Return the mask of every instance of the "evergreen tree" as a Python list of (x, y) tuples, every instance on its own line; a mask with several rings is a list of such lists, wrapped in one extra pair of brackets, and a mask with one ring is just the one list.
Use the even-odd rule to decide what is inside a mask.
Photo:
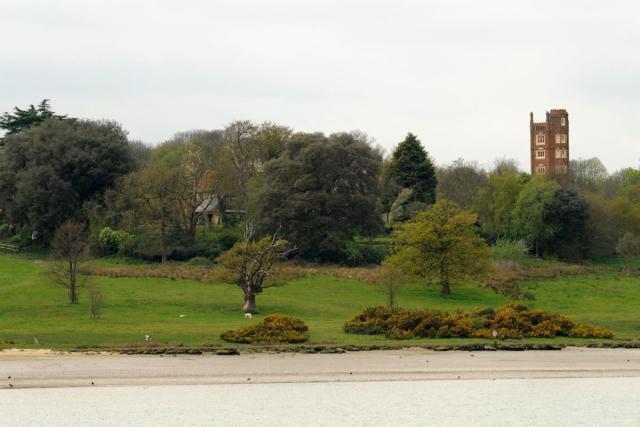
[(392, 159), (389, 169), (390, 176), (402, 187), (411, 189), (413, 192), (413, 201), (421, 202), (431, 204), (435, 202), (437, 180), (433, 163), (415, 135), (408, 133), (404, 141), (399, 144), (393, 152)]
[[(33, 104), (26, 109), (21, 109), (15, 106), (13, 114), (6, 112), (0, 116), (0, 129), (6, 130), (6, 136), (12, 135), (28, 129), (33, 126), (41, 123), (50, 118), (66, 119), (67, 115), (57, 115), (51, 110), (48, 98), (43, 100), (36, 108)], [(0, 139), (0, 145), (2, 145), (2, 141)]]

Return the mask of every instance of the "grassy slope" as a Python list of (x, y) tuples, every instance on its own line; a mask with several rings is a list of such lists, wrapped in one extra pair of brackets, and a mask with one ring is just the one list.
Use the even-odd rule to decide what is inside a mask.
[[(81, 303), (75, 307), (66, 303), (65, 289), (47, 284), (44, 262), (36, 258), (30, 259), (23, 256), (0, 255), (0, 346), (34, 346), (32, 337), (36, 335), (42, 347), (67, 348), (141, 342), (146, 333), (160, 343), (183, 343), (189, 345), (218, 342), (220, 333), (261, 319), (262, 314), (246, 321), (240, 312), (241, 292), (230, 285), (208, 284), (193, 281), (145, 278), (118, 278), (96, 277), (90, 279), (101, 288), (105, 298), (102, 319), (95, 321), (90, 320), (86, 292), (81, 292)], [(267, 289), (257, 300), (262, 313), (283, 312), (304, 319), (311, 329), (311, 342), (344, 343), (368, 343), (385, 341), (383, 337), (348, 335), (341, 332), (342, 323), (364, 306), (383, 304), (384, 298), (377, 289), (364, 283), (324, 276), (314, 276), (298, 279), (279, 288)], [(610, 274), (566, 278), (534, 282), (526, 285), (537, 297), (533, 305), (565, 314), (577, 320), (611, 329), (621, 338), (640, 338), (640, 285), (637, 278), (621, 278)], [(421, 308), (426, 307), (446, 310), (495, 306), (511, 302), (489, 290), (470, 285), (455, 286), (452, 298), (442, 300), (436, 287), (406, 285), (400, 294), (399, 303), (403, 307)]]

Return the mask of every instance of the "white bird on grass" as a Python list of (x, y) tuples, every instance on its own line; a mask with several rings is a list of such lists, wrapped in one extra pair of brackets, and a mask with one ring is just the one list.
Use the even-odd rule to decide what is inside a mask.
[(245, 312), (244, 317), (248, 319), (252, 319), (252, 314), (250, 313), (246, 313)]

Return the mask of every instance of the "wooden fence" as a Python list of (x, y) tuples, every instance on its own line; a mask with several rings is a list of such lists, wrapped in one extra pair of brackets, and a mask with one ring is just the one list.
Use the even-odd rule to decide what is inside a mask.
[(7, 251), (17, 253), (20, 251), (20, 247), (19, 246), (1, 243), (0, 244), (0, 251)]

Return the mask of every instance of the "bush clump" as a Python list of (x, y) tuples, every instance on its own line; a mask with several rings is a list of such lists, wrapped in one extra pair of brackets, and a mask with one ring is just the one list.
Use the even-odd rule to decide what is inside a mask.
[(290, 317), (284, 314), (272, 314), (267, 316), (259, 323), (255, 325), (247, 326), (225, 332), (220, 336), (223, 340), (236, 343), (260, 344), (299, 343), (308, 340), (308, 328), (302, 320)]
[(122, 230), (114, 230), (109, 227), (103, 227), (99, 233), (98, 238), (98, 243), (100, 251), (106, 255), (121, 254), (125, 253), (132, 244), (134, 240), (134, 236)]
[(186, 262), (186, 263), (191, 266), (200, 266), (205, 267), (212, 266), (215, 264), (210, 259), (203, 257), (195, 257)]
[(494, 246), (491, 247), (492, 256), (496, 259), (503, 260), (507, 260), (520, 261), (527, 258), (530, 249), (524, 240), (520, 239), (518, 240), (514, 240), (502, 238), (498, 238)]
[(402, 339), (425, 337), (431, 338), (470, 337), (492, 339), (494, 329), (499, 339), (533, 337), (552, 337), (559, 336), (589, 338), (613, 338), (613, 333), (605, 329), (575, 322), (564, 316), (554, 313), (521, 305), (514, 304), (499, 307), (495, 310), (491, 308), (469, 312), (459, 310), (451, 313), (434, 310), (409, 310), (398, 308), (368, 307), (344, 324), (344, 331), (348, 333), (378, 335), (385, 335), (389, 338)]
[(355, 267), (355, 266), (380, 265), (389, 252), (388, 248), (385, 246), (361, 244), (351, 241), (343, 242), (342, 249), (342, 262), (348, 266)]

